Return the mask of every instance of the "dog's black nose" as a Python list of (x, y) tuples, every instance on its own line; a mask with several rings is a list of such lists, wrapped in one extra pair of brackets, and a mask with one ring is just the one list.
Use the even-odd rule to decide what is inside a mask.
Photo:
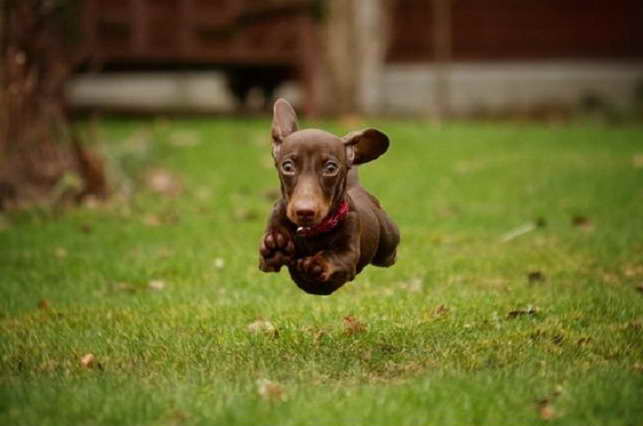
[(303, 221), (310, 221), (314, 218), (315, 214), (315, 211), (311, 208), (300, 208), (296, 210), (296, 214), (299, 219)]

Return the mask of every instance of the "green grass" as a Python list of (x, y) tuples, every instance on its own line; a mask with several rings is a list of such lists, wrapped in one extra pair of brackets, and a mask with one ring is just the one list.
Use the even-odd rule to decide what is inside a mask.
[[(398, 263), (390, 269), (369, 268), (330, 298), (305, 295), (283, 273), (266, 275), (257, 270), (257, 247), (271, 203), (265, 193), (278, 187), (269, 154), (269, 120), (106, 120), (94, 132), (110, 161), (112, 176), (129, 198), (118, 196), (106, 205), (88, 206), (61, 213), (38, 210), (0, 217), (0, 424), (23, 425), (116, 424), (453, 425), (559, 424), (642, 425), (643, 414), (643, 294), (635, 288), (643, 283), (643, 172), (634, 159), (643, 153), (642, 127), (609, 128), (589, 125), (549, 127), (532, 125), (455, 123), (438, 128), (419, 122), (382, 121), (376, 124), (392, 138), (390, 153), (361, 169), (362, 181), (381, 201), (403, 231)], [(184, 191), (174, 198), (153, 193), (142, 184), (143, 171), (156, 166), (180, 174)], [(504, 234), (540, 217), (547, 225), (502, 243)], [(247, 326), (260, 318), (273, 323), (277, 333), (250, 333)], [(344, 318), (350, 314), (366, 326), (364, 332), (347, 333)], [(258, 391), (261, 379), (274, 383), (267, 398)], [(89, 352), (97, 359), (88, 369), (79, 360)], [(538, 271), (546, 279), (529, 283), (527, 274)], [(161, 291), (148, 288), (153, 279), (166, 283)], [(588, 218), (584, 226), (572, 226), (574, 216)], [(337, 123), (324, 123), (328, 129), (345, 132)], [(537, 311), (511, 318), (510, 311)]]

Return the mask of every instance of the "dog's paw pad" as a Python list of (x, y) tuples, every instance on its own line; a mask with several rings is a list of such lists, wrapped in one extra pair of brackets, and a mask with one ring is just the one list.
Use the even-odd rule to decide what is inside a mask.
[(276, 229), (274, 229), (267, 232), (262, 240), (259, 251), (260, 253), (260, 260), (259, 269), (265, 272), (278, 272), (282, 266), (288, 264), (291, 260), (291, 258), (295, 251), (295, 247), (291, 237), (286, 232)]
[(327, 262), (319, 256), (312, 256), (304, 258), (297, 260), (296, 268), (302, 273), (308, 275), (311, 279), (322, 282), (327, 281), (330, 277), (328, 269)]

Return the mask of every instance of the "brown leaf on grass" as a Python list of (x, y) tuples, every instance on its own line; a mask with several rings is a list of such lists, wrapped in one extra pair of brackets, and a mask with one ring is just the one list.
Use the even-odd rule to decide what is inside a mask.
[(257, 391), (260, 396), (265, 400), (269, 401), (278, 402), (285, 400), (286, 395), (285, 392), (285, 388), (281, 384), (271, 381), (267, 379), (258, 379), (257, 382)]
[(39, 309), (44, 310), (48, 310), (50, 307), (50, 302), (46, 299), (41, 299), (38, 303), (37, 305)]
[(81, 357), (80, 362), (81, 366), (87, 368), (91, 368), (95, 365), (96, 359), (94, 355), (90, 353), (88, 353)]
[(643, 320), (641, 319), (638, 319), (628, 322), (626, 328), (631, 329), (637, 330), (641, 330), (643, 327)]
[(529, 306), (525, 309), (520, 309), (509, 312), (507, 316), (508, 319), (513, 319), (519, 317), (517, 316), (532, 315), (536, 315), (539, 311), (540, 310), (536, 307)]
[(319, 328), (311, 327), (304, 327), (300, 330), (309, 334), (313, 337), (313, 342), (315, 345), (319, 344), (322, 339), (327, 336), (327, 332), (324, 330)]
[(156, 227), (156, 226), (177, 224), (179, 222), (179, 218), (176, 213), (171, 211), (167, 211), (160, 215), (154, 214), (148, 214), (143, 217), (142, 221), (144, 225)]
[(119, 282), (115, 284), (114, 285), (113, 289), (116, 291), (121, 291), (132, 292), (136, 291), (136, 287), (135, 287), (129, 283), (125, 282)]
[(551, 420), (556, 418), (556, 414), (551, 402), (548, 398), (537, 401), (537, 410), (540, 418), (544, 420)]
[(87, 234), (92, 232), (92, 227), (88, 224), (84, 224), (80, 226), (80, 230), (84, 233), (88, 233)]
[(262, 334), (269, 335), (274, 337), (278, 336), (278, 331), (270, 321), (260, 319), (248, 325), (247, 329), (250, 333), (255, 334)]
[(630, 278), (639, 277), (643, 276), (643, 265), (637, 265), (629, 264), (623, 267), (623, 273), (625, 276)]
[(157, 168), (159, 169), (154, 169), (148, 172), (145, 177), (145, 185), (153, 192), (170, 197), (175, 197), (183, 191), (183, 186), (179, 177), (179, 176), (165, 169)]
[(148, 226), (159, 226), (163, 223), (159, 216), (151, 214), (147, 214), (143, 219), (143, 223)]
[(171, 426), (178, 426), (183, 425), (187, 422), (189, 417), (186, 413), (182, 411), (177, 409), (172, 412), (168, 417), (168, 425)]
[(151, 280), (148, 284), (148, 289), (156, 291), (160, 291), (166, 288), (166, 283), (162, 280)]
[(441, 304), (437, 306), (434, 311), (434, 316), (439, 317), (443, 317), (448, 315), (450, 311), (450, 310), (446, 305), (442, 304)]
[(413, 278), (408, 281), (400, 283), (400, 288), (409, 292), (413, 293), (417, 293), (421, 291), (423, 287), (423, 280), (419, 278)]
[(584, 216), (580, 215), (577, 215), (572, 217), (572, 225), (582, 230), (587, 231), (593, 230), (594, 227), (590, 219)]
[(362, 322), (353, 316), (349, 315), (343, 318), (344, 326), (344, 331), (346, 335), (353, 335), (365, 332), (367, 330), (367, 326)]
[(527, 274), (527, 276), (529, 283), (541, 282), (545, 281), (545, 274), (540, 271), (532, 271)]

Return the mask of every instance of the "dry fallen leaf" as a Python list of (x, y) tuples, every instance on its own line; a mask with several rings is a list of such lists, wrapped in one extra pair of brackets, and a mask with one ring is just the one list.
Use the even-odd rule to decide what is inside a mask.
[(155, 169), (148, 172), (145, 178), (146, 186), (152, 191), (159, 194), (174, 197), (180, 194), (183, 190), (183, 186), (178, 175), (164, 169)]
[(46, 299), (41, 299), (38, 303), (38, 308), (42, 310), (48, 310), (50, 307), (50, 302)]
[(119, 282), (114, 285), (114, 290), (117, 291), (123, 291), (132, 292), (137, 291), (135, 287), (129, 283), (125, 282)]
[(157, 215), (149, 214), (143, 218), (143, 223), (148, 226), (159, 226), (162, 224), (162, 220)]
[(540, 282), (545, 281), (545, 275), (540, 271), (530, 271), (527, 276), (530, 283)]
[(419, 278), (414, 278), (410, 280), (409, 281), (400, 283), (400, 289), (408, 291), (412, 293), (416, 293), (421, 291), (423, 287), (423, 280)]
[(166, 283), (164, 281), (160, 280), (151, 280), (148, 284), (148, 289), (158, 291), (162, 290), (166, 287)]
[(631, 278), (636, 277), (643, 276), (643, 265), (634, 265), (630, 264), (623, 267), (623, 271), (624, 275)]
[(435, 316), (442, 317), (448, 315), (450, 311), (448, 307), (442, 303), (435, 308), (434, 313)]
[(353, 316), (349, 315), (343, 318), (345, 330), (345, 334), (349, 335), (353, 335), (365, 332), (367, 329), (367, 325), (362, 322)]
[(254, 334), (265, 334), (273, 336), (277, 336), (278, 332), (272, 323), (268, 321), (264, 320), (258, 320), (248, 325), (247, 330)]
[(92, 368), (96, 360), (94, 355), (90, 353), (88, 353), (81, 357), (80, 362), (81, 366), (85, 367), (86, 368)]
[(530, 232), (537, 229), (537, 225), (530, 222), (515, 228), (506, 233), (502, 235), (500, 240), (503, 244), (512, 240)]
[(587, 231), (593, 230), (593, 225), (590, 219), (584, 216), (578, 215), (577, 215), (572, 218), (572, 225), (579, 228), (580, 229)]
[(540, 418), (544, 420), (551, 420), (555, 418), (556, 414), (550, 400), (546, 398), (537, 402), (537, 407)]
[(513, 319), (519, 316), (526, 315), (534, 315), (538, 313), (539, 309), (536, 307), (529, 306), (525, 309), (520, 309), (509, 312), (507, 316), (508, 319)]
[(285, 398), (285, 390), (283, 386), (279, 383), (273, 382), (267, 379), (258, 379), (257, 382), (257, 390), (260, 396), (264, 399), (270, 401), (283, 401)]

